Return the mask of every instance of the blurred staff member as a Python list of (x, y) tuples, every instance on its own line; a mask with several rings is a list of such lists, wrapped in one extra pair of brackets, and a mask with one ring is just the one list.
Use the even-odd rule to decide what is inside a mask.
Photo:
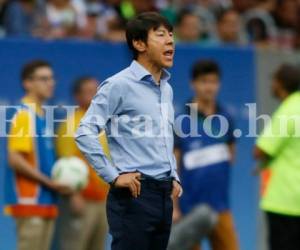
[(270, 249), (273, 250), (300, 250), (300, 185), (300, 138), (297, 132), (300, 126), (298, 122), (300, 115), (300, 94), (299, 90), (300, 82), (300, 73), (297, 67), (289, 65), (282, 65), (274, 74), (272, 89), (274, 96), (282, 102), (279, 107), (274, 113), (270, 122), (264, 129), (257, 141), (254, 153), (256, 159), (262, 161), (262, 166), (269, 166), (272, 172), (270, 179), (265, 191), (261, 204), (262, 209), (266, 212), (268, 223)]
[[(62, 216), (58, 228), (61, 237), (60, 246), (60, 250), (100, 250), (104, 249), (105, 241), (108, 229), (106, 215), (106, 197), (108, 190), (108, 185), (98, 177), (95, 171), (90, 168), (89, 175), (89, 181), (88, 186), (84, 189), (82, 193), (78, 193), (62, 201)], [(77, 147), (73, 136), (94, 95), (96, 94), (98, 85), (96, 80), (90, 77), (85, 77), (77, 80), (74, 85), (73, 92), (76, 101), (79, 107), (72, 116), (68, 117), (66, 122), (61, 124), (58, 130), (57, 151), (59, 157), (76, 156), (86, 161), (84, 157)], [(107, 140), (105, 134), (101, 132), (99, 139), (106, 155), (109, 156)], [(68, 126), (73, 129), (72, 135), (68, 135)]]
[(16, 192), (16, 203), (6, 208), (6, 212), (16, 218), (18, 244), (18, 250), (49, 250), (53, 232), (54, 221), (57, 215), (58, 211), (56, 204), (56, 190), (63, 193), (69, 191), (69, 189), (50, 180), (51, 171), (55, 158), (53, 141), (51, 137), (45, 137), (45, 131), (47, 131), (47, 125), (42, 107), (43, 103), (52, 97), (55, 83), (53, 77), (53, 72), (51, 67), (46, 61), (32, 61), (24, 66), (21, 77), (26, 94), (22, 101), (21, 107), (16, 113), (11, 124), (10, 133), (8, 140), (8, 157), (9, 163), (15, 174), (15, 187), (13, 187)]
[[(220, 71), (218, 66), (214, 61), (204, 60), (194, 64), (192, 71), (192, 85), (195, 95), (191, 102), (192, 105), (187, 106), (185, 114), (196, 113), (195, 116), (191, 115), (190, 119), (182, 119), (181, 129), (183, 133), (187, 135), (196, 124), (197, 135), (190, 134), (186, 136), (177, 136), (175, 146), (175, 153), (177, 161), (180, 165), (180, 176), (184, 192), (179, 202), (175, 201), (173, 218), (175, 221), (181, 218), (181, 213), (186, 214), (190, 212), (196, 206), (202, 204), (207, 204), (213, 209), (218, 212), (218, 222), (209, 237), (210, 242), (213, 250), (235, 250), (239, 249), (232, 216), (229, 203), (229, 188), (231, 165), (234, 157), (235, 145), (235, 140), (233, 134), (233, 125), (232, 118), (220, 104), (216, 100), (220, 85)], [(228, 126), (225, 131), (222, 131), (221, 119), (216, 118), (211, 119), (211, 123), (205, 121), (211, 116), (222, 116), (226, 121)], [(221, 134), (223, 136), (211, 136)], [(199, 249), (198, 245), (193, 249)]]

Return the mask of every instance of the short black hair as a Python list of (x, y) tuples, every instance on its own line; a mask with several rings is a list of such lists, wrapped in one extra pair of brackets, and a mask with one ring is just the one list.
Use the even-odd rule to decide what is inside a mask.
[(22, 81), (30, 79), (38, 68), (46, 67), (51, 68), (53, 68), (52, 67), (49, 62), (48, 62), (44, 60), (33, 60), (24, 65), (21, 72), (21, 79)]
[(195, 63), (194, 64), (192, 68), (191, 75), (192, 80), (194, 80), (200, 76), (202, 76), (208, 74), (215, 74), (219, 76), (220, 78), (221, 74), (221, 73), (220, 69), (218, 65), (215, 61), (206, 59), (208, 60), (200, 60)]
[(164, 26), (169, 32), (173, 31), (173, 28), (170, 22), (164, 17), (158, 13), (156, 12), (145, 12), (140, 14), (128, 22), (126, 26), (126, 38), (128, 46), (131, 50), (132, 50), (134, 59), (137, 59), (138, 55), (138, 51), (134, 48), (133, 43), (134, 40), (140, 40), (146, 43), (147, 43), (148, 38), (148, 34), (151, 29), (156, 30), (161, 26)]
[(87, 81), (95, 79), (94, 77), (90, 76), (82, 76), (76, 79), (75, 80), (72, 86), (72, 91), (73, 95), (75, 95), (79, 94), (82, 88), (82, 87)]
[(273, 77), (280, 83), (284, 90), (285, 89), (288, 93), (292, 93), (299, 90), (300, 86), (300, 71), (297, 66), (293, 66), (295, 65), (284, 63), (286, 64), (282, 64), (275, 72)]
[(218, 23), (222, 22), (224, 18), (228, 13), (233, 12), (239, 15), (238, 11), (233, 8), (223, 8), (219, 10), (216, 15), (217, 23)]
[(178, 25), (180, 25), (186, 16), (190, 16), (190, 15), (198, 17), (198, 16), (195, 11), (189, 8), (185, 8), (181, 10), (180, 11), (177, 16), (176, 23)]

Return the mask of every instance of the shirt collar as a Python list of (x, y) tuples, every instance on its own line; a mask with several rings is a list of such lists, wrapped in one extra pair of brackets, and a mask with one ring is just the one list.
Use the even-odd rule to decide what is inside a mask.
[[(152, 78), (153, 80), (151, 73), (147, 70), (139, 63), (135, 60), (133, 60), (129, 68), (137, 78), (138, 80), (142, 80), (151, 81)], [(162, 69), (161, 82), (166, 82), (170, 79), (171, 75), (166, 69)]]
[(35, 111), (38, 115), (43, 116), (44, 112), (43, 111), (42, 106), (41, 106), (34, 101), (33, 99), (28, 96), (24, 96), (21, 100), (21, 102), (25, 105), (31, 105), (32, 108), (33, 106), (34, 113)]

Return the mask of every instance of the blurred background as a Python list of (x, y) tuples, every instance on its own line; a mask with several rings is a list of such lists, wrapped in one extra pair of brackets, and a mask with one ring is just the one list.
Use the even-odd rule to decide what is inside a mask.
[[(17, 104), (24, 93), (21, 87), (20, 71), (25, 62), (36, 58), (48, 60), (53, 66), (57, 83), (55, 95), (51, 102), (53, 104), (72, 104), (71, 85), (76, 78), (87, 75), (95, 77), (100, 81), (127, 66), (131, 60), (131, 56), (125, 44), (124, 29), (126, 22), (138, 14), (147, 11), (156, 11), (167, 17), (174, 26), (176, 45), (175, 66), (171, 69), (172, 77), (171, 83), (174, 89), (175, 108), (179, 109), (192, 95), (190, 87), (190, 66), (199, 59), (213, 59), (218, 62), (222, 71), (222, 84), (219, 99), (230, 111), (235, 118), (237, 127), (243, 131), (247, 131), (249, 119), (246, 103), (258, 103), (258, 113), (271, 113), (277, 104), (270, 94), (270, 75), (283, 62), (300, 63), (300, 0), (294, 0), (0, 0), (0, 105)], [(252, 175), (255, 163), (252, 157), (252, 149), (255, 138), (242, 137), (237, 140), (237, 158), (233, 168), (231, 191), (232, 207), (241, 250), (266, 250), (265, 235), (262, 216), (258, 207), (260, 192), (259, 178)], [(15, 250), (16, 244), (14, 221), (0, 212), (0, 217), (0, 250)], [(0, 211), (4, 207), (5, 199), (6, 139), (0, 138)]]

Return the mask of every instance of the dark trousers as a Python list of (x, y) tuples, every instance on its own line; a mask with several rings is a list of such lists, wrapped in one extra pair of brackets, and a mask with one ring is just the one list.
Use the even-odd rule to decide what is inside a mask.
[(274, 213), (267, 212), (268, 227), (269, 235), (269, 244), (270, 250), (300, 250), (300, 216), (290, 216), (282, 215)]
[(107, 214), (110, 233), (112, 236), (112, 250), (166, 250), (168, 243), (172, 221), (172, 214), (173, 206), (171, 197), (172, 185), (172, 181), (159, 181), (152, 179), (147, 179), (145, 180), (141, 180), (141, 195), (137, 198), (133, 198), (128, 188), (111, 188), (108, 195), (107, 202)]

